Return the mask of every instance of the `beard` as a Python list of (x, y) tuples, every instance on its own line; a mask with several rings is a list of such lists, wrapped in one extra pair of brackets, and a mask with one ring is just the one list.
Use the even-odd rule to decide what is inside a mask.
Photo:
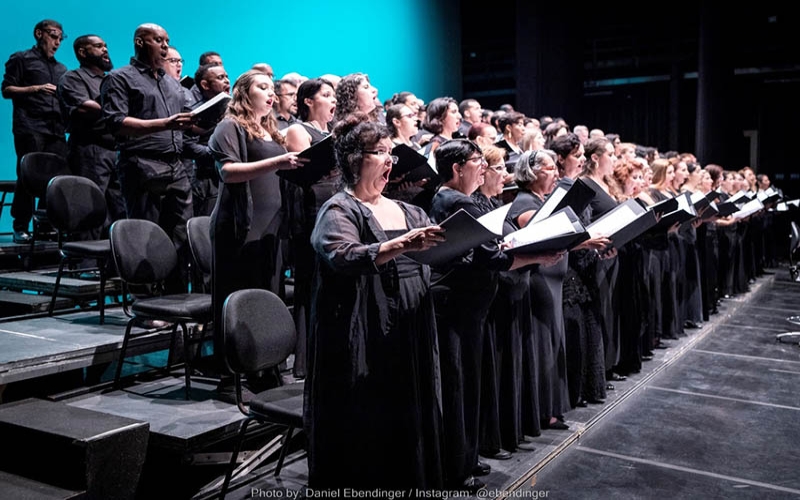
[(84, 61), (86, 65), (93, 66), (97, 67), (106, 72), (107, 72), (113, 69), (113, 65), (110, 59), (108, 61), (104, 60), (102, 56), (87, 55)]

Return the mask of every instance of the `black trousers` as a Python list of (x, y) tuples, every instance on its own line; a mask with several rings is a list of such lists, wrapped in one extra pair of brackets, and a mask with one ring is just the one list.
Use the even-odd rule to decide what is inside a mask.
[[(34, 200), (19, 183), (21, 158), (26, 154), (32, 152), (47, 152), (54, 153), (66, 158), (67, 154), (67, 145), (64, 136), (55, 136), (33, 132), (14, 134), (14, 144), (17, 157), (16, 170), (17, 182), (11, 208), (11, 215), (13, 219), (13, 231), (28, 231), (34, 208)], [(44, 207), (40, 199), (40, 208)]]

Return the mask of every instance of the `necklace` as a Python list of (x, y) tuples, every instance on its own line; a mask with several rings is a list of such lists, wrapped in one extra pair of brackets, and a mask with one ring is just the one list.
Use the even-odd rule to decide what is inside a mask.
[(316, 120), (311, 120), (305, 123), (309, 124), (312, 128), (313, 128), (319, 131), (324, 134), (328, 133), (327, 127), (323, 128), (319, 124)]

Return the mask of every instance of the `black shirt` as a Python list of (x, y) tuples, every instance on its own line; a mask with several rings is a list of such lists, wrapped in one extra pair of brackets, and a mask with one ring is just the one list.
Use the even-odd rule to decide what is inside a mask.
[[(154, 76), (151, 67), (132, 57), (130, 64), (112, 72), (106, 77), (101, 86), (101, 97), (104, 120), (112, 133), (117, 134), (122, 125), (123, 120), (128, 116), (146, 120), (164, 118), (183, 111), (185, 104), (183, 88), (177, 80), (168, 76), (159, 68)], [(123, 154), (127, 153), (156, 158), (164, 156), (180, 154), (182, 150), (183, 132), (176, 130), (167, 130), (137, 137), (117, 135), (117, 149)]]
[(277, 113), (275, 113), (275, 117), (277, 121), (277, 125), (279, 130), (283, 130), (296, 123), (301, 123), (295, 116), (291, 115), (288, 119)]
[(70, 143), (85, 144), (96, 144), (109, 149), (114, 149), (114, 138), (106, 129), (99, 116), (88, 113), (76, 112), (83, 103), (90, 100), (100, 103), (100, 86), (106, 74), (97, 74), (82, 67), (75, 70), (67, 71), (61, 78), (58, 84), (57, 92), (67, 132), (70, 132)]
[[(56, 95), (42, 92), (36, 92), (13, 97), (13, 121), (12, 130), (14, 134), (33, 132), (55, 136), (64, 136), (65, 130), (58, 99)], [(65, 66), (54, 59), (47, 59), (35, 45), (32, 49), (13, 53), (5, 65), (5, 73), (2, 84), (3, 91), (10, 86), (24, 87), (49, 83), (56, 85), (61, 77), (67, 70)]]

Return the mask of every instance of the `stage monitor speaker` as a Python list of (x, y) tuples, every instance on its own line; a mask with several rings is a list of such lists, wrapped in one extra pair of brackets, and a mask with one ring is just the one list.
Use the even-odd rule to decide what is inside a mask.
[(86, 498), (107, 500), (112, 499), (134, 499), (146, 456), (149, 431), (149, 423), (39, 399), (27, 399), (0, 406), (0, 440), (3, 444), (3, 451), (0, 455), (0, 470), (69, 490), (86, 491)]

